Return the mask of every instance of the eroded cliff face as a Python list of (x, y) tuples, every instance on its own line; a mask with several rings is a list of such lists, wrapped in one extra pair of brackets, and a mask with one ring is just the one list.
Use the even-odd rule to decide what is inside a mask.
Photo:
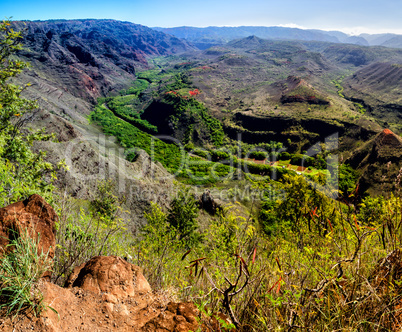
[(377, 195), (394, 191), (399, 192), (401, 186), (400, 179), (402, 167), (402, 139), (389, 129), (385, 129), (354, 152), (353, 154), (346, 162), (350, 164), (361, 173), (361, 177), (359, 181), (359, 189), (362, 194), (367, 190), (370, 194)]
[(118, 90), (135, 80), (136, 69), (147, 67), (147, 57), (174, 54), (194, 49), (188, 43), (179, 39), (137, 24), (110, 20), (64, 20), (60, 21), (13, 22), (16, 29), (25, 29), (24, 43), (25, 47), (19, 54), (27, 61), (31, 62), (33, 71), (45, 79), (50, 80), (53, 87), (79, 98), (92, 102), (97, 98)]

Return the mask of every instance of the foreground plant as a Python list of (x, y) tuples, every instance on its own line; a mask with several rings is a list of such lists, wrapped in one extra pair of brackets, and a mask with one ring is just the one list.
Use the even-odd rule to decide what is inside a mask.
[[(234, 206), (220, 215), (211, 217), (200, 230), (202, 240), (196, 245), (181, 243), (179, 236), (173, 232), (174, 228), (168, 221), (167, 214), (157, 205), (153, 203), (151, 211), (145, 215), (148, 223), (142, 230), (143, 234), (136, 248), (139, 253), (137, 263), (143, 268), (148, 280), (160, 282), (152, 284), (157, 287), (174, 288), (176, 294), (182, 301), (195, 301), (205, 318), (204, 324), (213, 326), (211, 319), (222, 312), (239, 331), (359, 331), (399, 331), (402, 325), (401, 302), (402, 255), (400, 249), (402, 245), (402, 199), (394, 196), (380, 199), (367, 198), (358, 206), (343, 204), (321, 194), (298, 178), (283, 177), (282, 185), (286, 193), (286, 199), (274, 201), (270, 209), (251, 217), (241, 216), (241, 211)], [(269, 205), (263, 204), (261, 209), (266, 209)]]
[[(23, 31), (15, 31), (10, 21), (6, 20), (0, 23), (0, 206), (5, 206), (35, 193), (39, 194), (52, 204), (52, 193), (54, 188), (52, 182), (55, 177), (56, 168), (44, 160), (46, 153), (41, 151), (35, 152), (32, 148), (35, 141), (51, 140), (55, 136), (51, 134), (45, 134), (43, 130), (34, 131), (28, 129), (28, 124), (33, 120), (38, 109), (37, 101), (23, 98), (23, 91), (28, 88), (31, 84), (19, 85), (15, 84), (13, 80), (29, 66), (26, 62), (21, 61), (15, 56), (18, 51), (22, 49)], [(57, 166), (62, 166), (62, 162)]]
[(114, 195), (114, 183), (111, 181), (100, 181), (98, 184), (98, 190), (93, 200), (86, 204), (70, 197), (65, 193), (59, 195), (56, 209), (59, 216), (59, 221), (57, 224), (55, 256), (53, 269), (52, 280), (55, 284), (62, 286), (64, 285), (73, 269), (95, 256), (102, 255), (116, 255), (124, 257), (127, 253), (128, 244), (133, 241), (133, 237), (131, 233), (126, 231), (126, 223), (123, 218), (124, 211), (122, 207), (123, 201)]
[(38, 252), (39, 236), (37, 240), (32, 239), (26, 231), (10, 243), (7, 247), (13, 250), (9, 253), (4, 255), (0, 262), (0, 309), (5, 311), (6, 316), (11, 315), (15, 318), (21, 310), (30, 311), (36, 316), (40, 314), (46, 307), (43, 301), (43, 296), (38, 287), (38, 282), (45, 272), (51, 269), (52, 263), (48, 256), (48, 252)]

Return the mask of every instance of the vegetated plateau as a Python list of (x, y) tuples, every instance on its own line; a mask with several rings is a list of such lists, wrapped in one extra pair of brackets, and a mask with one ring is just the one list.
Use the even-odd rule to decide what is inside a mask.
[[(246, 331), (290, 330), (333, 331), (343, 329), (371, 331), (399, 330), (401, 323), (401, 220), (402, 128), (400, 123), (402, 62), (402, 49), (341, 43), (339, 39), (311, 31), (299, 40), (264, 39), (254, 36), (236, 39), (223, 35), (210, 40), (203, 34), (192, 34), (187, 41), (143, 26), (110, 20), (80, 20), (76, 21), (6, 22), (2, 25), (2, 68), (0, 102), (2, 115), (1, 147), (2, 207), (38, 193), (48, 200), (59, 215), (51, 280), (58, 286), (66, 285), (74, 269), (97, 255), (118, 255), (141, 267), (152, 288), (172, 300), (193, 301), (199, 310), (199, 330), (211, 331), (215, 329)], [(13, 273), (1, 266), (5, 278), (0, 279), (0, 306), (7, 315), (20, 311), (6, 286)], [(23, 303), (40, 314), (34, 298)], [(30, 61), (31, 67), (25, 70), (19, 60)], [(27, 88), (19, 90), (8, 79)], [(143, 322), (140, 328), (145, 330), (151, 323)], [(42, 132), (29, 132), (42, 127)]]

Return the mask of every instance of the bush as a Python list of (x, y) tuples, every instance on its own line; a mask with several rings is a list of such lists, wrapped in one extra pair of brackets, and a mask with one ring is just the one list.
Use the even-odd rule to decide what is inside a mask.
[(96, 196), (94, 198), (90, 203), (90, 206), (93, 211), (101, 216), (105, 217), (111, 220), (115, 219), (117, 214), (121, 209), (120, 207), (122, 203), (117, 196), (114, 195), (115, 183), (111, 180), (103, 180), (98, 183)]
[(348, 195), (355, 189), (358, 178), (358, 174), (351, 166), (346, 164), (343, 164), (339, 166), (339, 190), (341, 194), (346, 196)]
[[(364, 200), (359, 209), (359, 213), (350, 205), (344, 205), (323, 195), (301, 177), (284, 176), (282, 184), (276, 184), (277, 196), (268, 195), (258, 225), (252, 215), (246, 216), (234, 205), (224, 213), (208, 220), (203, 226), (204, 237), (197, 247), (187, 250), (178, 240), (178, 235), (167, 219), (167, 215), (155, 203), (147, 217), (148, 225), (144, 226), (143, 232), (134, 256), (150, 280), (155, 280), (185, 301), (195, 301), (203, 313), (210, 317), (222, 310), (230, 316), (238, 331), (292, 330), (297, 326), (304, 326), (303, 330), (320, 331), (350, 330), (357, 331), (392, 330), (400, 318), (395, 313), (399, 311), (401, 290), (400, 275), (400, 249), (402, 236), (400, 211), (402, 206), (401, 199), (393, 196), (389, 199)], [(279, 199), (282, 189), (287, 193), (286, 199)], [(379, 260), (385, 257), (392, 257), (379, 264)]]
[(230, 155), (226, 151), (218, 150), (211, 150), (210, 152), (212, 159), (212, 161), (217, 161), (226, 160), (230, 159)]
[(183, 244), (187, 248), (197, 245), (201, 240), (201, 235), (198, 231), (198, 223), (197, 219), (198, 213), (198, 204), (193, 195), (188, 190), (183, 191), (179, 191), (178, 196), (172, 200), (171, 205), (168, 212), (167, 219), (170, 225), (176, 229), (179, 235), (179, 239)]
[(255, 159), (258, 160), (264, 160), (266, 159), (268, 155), (267, 156), (267, 152), (263, 151), (253, 151), (249, 154), (249, 158)]
[(156, 288), (167, 288), (171, 287), (177, 282), (176, 273), (180, 269), (172, 269), (172, 266), (185, 266), (180, 264), (180, 251), (182, 247), (178, 239), (177, 232), (167, 221), (167, 214), (155, 203), (152, 201), (150, 211), (144, 214), (147, 222), (141, 229), (139, 236), (136, 240), (135, 249), (133, 256), (137, 257), (137, 264), (144, 269), (144, 274), (151, 285)]
[(285, 151), (286, 152), (281, 152), (278, 156), (278, 160), (290, 160), (291, 158), (291, 154)]
[[(121, 208), (117, 200), (116, 207), (102, 209), (100, 210), (110, 211), (104, 214), (95, 212), (93, 213), (88, 212), (88, 202), (84, 202), (72, 198), (64, 197), (58, 197), (56, 209), (59, 216), (59, 221), (57, 225), (56, 240), (57, 246), (56, 246), (52, 278), (53, 282), (63, 287), (66, 280), (75, 267), (87, 261), (94, 256), (101, 255), (109, 255), (126, 256), (130, 245), (133, 241), (133, 235), (126, 230), (126, 226), (120, 216)], [(113, 214), (109, 218), (108, 213), (113, 211)], [(103, 201), (99, 196), (96, 200)], [(106, 207), (109, 205), (102, 205), (101, 206)]]

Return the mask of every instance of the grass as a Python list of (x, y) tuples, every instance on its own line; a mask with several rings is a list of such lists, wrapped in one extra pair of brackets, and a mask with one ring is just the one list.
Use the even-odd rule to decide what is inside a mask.
[(48, 257), (48, 253), (38, 252), (39, 244), (39, 235), (37, 240), (32, 239), (27, 231), (19, 236), (9, 244), (7, 249), (12, 248), (12, 251), (1, 258), (0, 273), (0, 309), (4, 309), (7, 316), (12, 314), (14, 318), (22, 311), (31, 311), (36, 317), (47, 307), (43, 302), (43, 297), (38, 288), (38, 283), (43, 274), (51, 269), (52, 263)]

